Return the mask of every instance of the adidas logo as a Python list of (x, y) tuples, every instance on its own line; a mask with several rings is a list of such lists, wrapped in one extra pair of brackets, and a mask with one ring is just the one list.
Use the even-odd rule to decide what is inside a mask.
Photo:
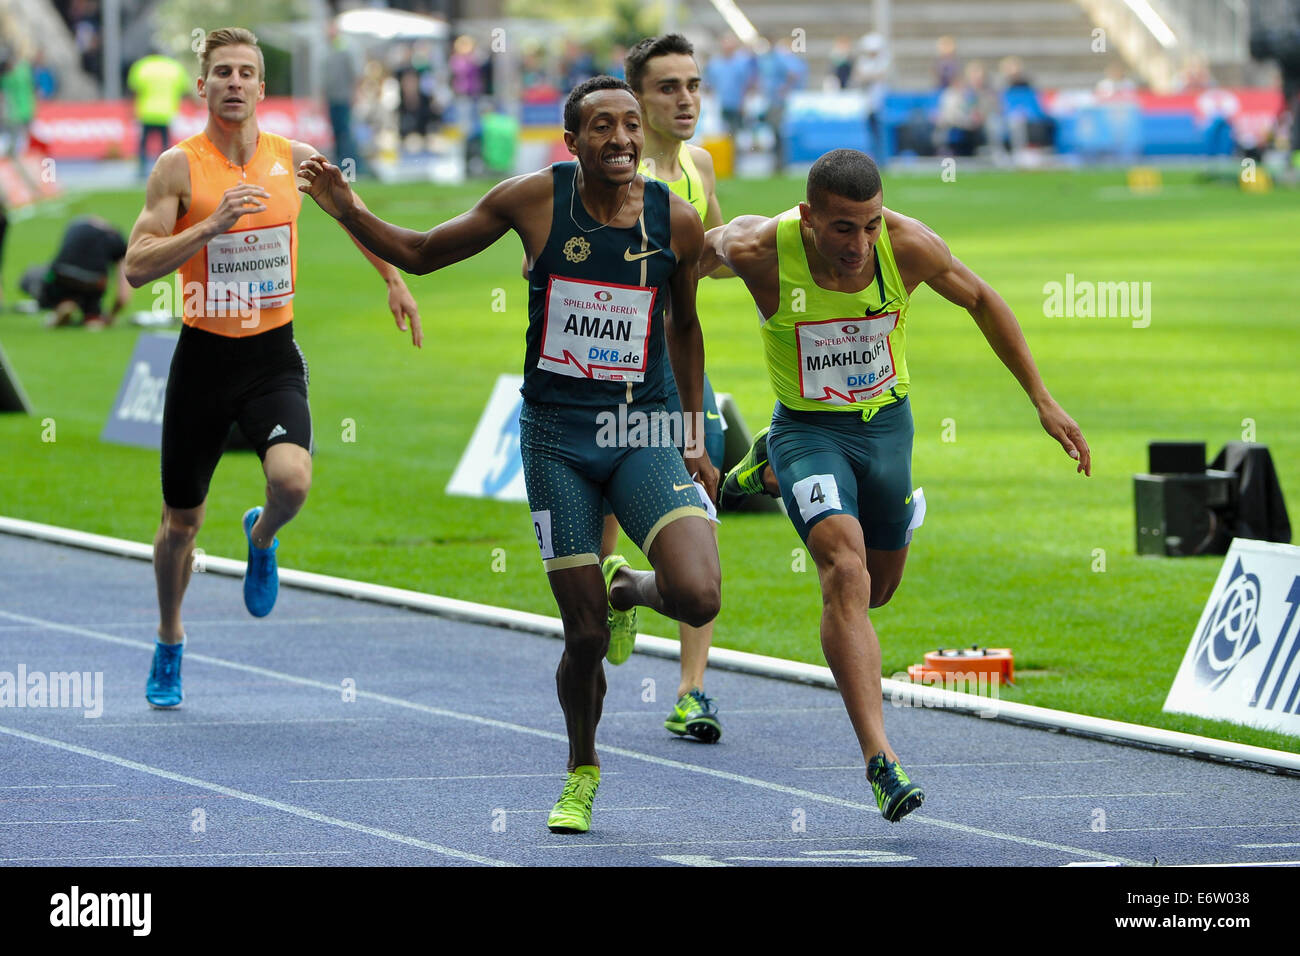
[(282, 166), (277, 159), (269, 171), (269, 176), (288, 175), (288, 171)]
[(272, 440), (276, 438), (287, 434), (287, 432), (281, 425), (277, 424), (273, 429), (269, 435), (267, 441)]

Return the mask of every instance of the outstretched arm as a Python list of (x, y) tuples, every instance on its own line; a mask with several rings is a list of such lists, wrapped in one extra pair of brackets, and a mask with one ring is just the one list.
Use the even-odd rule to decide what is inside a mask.
[(699, 275), (699, 259), (703, 244), (703, 230), (698, 216), (690, 205), (682, 201), (671, 203), (673, 252), (677, 255), (677, 266), (670, 279), (671, 306), (667, 311), (666, 342), (683, 414), (684, 459), (688, 472), (699, 478), (710, 498), (717, 501), (719, 473), (709, 459), (704, 445), (703, 386), (704, 360), (703, 338), (696, 307), (696, 292)]
[(299, 166), (299, 176), (306, 181), (299, 189), (309, 195), (329, 214), (340, 221), (357, 240), (378, 257), (408, 273), (424, 275), (476, 255), (502, 237), (515, 223), (515, 214), (523, 205), (529, 188), (526, 182), (532, 175), (517, 177), (498, 184), (469, 211), (426, 232), (420, 232), (396, 226), (373, 215), (361, 204), (338, 168), (317, 153)]
[[(711, 154), (701, 147), (688, 146), (702, 180), (707, 199), (707, 208), (703, 223), (706, 231), (725, 224), (716, 193), (716, 175)], [(736, 274), (728, 267), (719, 263), (711, 271), (701, 268), (700, 275), (715, 279), (734, 278)]]
[[(374, 255), (349, 232), (350, 239), (385, 281), (388, 292), (388, 306), (399, 330), (406, 331), (409, 322), (413, 344), (417, 347), (422, 346), (423, 336), (418, 307), (398, 270), (394, 266)], [(308, 144), (294, 141), (292, 145), (292, 156), (296, 167), (311, 157), (318, 154), (318, 150)], [(366, 209), (359, 196), (354, 195), (355, 201), (362, 209)], [(305, 181), (299, 176), (299, 190)]]
[(915, 245), (908, 250), (909, 267), (916, 266), (923, 281), (947, 300), (966, 309), (971, 315), (997, 356), (1015, 377), (1035, 406), (1043, 427), (1077, 463), (1077, 472), (1091, 476), (1090, 449), (1078, 425), (1052, 397), (1042, 379), (1015, 315), (1002, 297), (987, 283), (957, 259), (939, 237), (920, 223), (913, 223), (921, 232), (916, 236)]

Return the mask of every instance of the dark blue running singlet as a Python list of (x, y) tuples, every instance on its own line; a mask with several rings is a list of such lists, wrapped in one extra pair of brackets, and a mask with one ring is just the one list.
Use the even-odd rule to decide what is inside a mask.
[(552, 223), (545, 247), (529, 274), (529, 314), (522, 394), (531, 402), (568, 405), (611, 406), (629, 402), (661, 401), (666, 395), (665, 376), (668, 366), (662, 317), (669, 298), (669, 279), (677, 263), (671, 248), (669, 189), (659, 181), (645, 180), (642, 216), (632, 228), (602, 227), (588, 214), (575, 190), (576, 161), (552, 165), (554, 192)]

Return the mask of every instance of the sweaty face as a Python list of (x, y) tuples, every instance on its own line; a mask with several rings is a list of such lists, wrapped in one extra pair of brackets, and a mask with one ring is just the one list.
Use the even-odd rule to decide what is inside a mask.
[(645, 124), (660, 135), (684, 141), (693, 137), (699, 117), (701, 101), (699, 69), (693, 57), (686, 54), (668, 54), (647, 61), (639, 97), (645, 113)]
[(206, 101), (211, 114), (232, 123), (244, 122), (254, 114), (256, 106), (264, 97), (264, 83), (261, 77), (257, 52), (251, 46), (243, 45), (222, 46), (212, 53), (207, 76), (200, 80), (200, 93)]
[(864, 271), (880, 232), (883, 214), (883, 194), (879, 192), (868, 200), (859, 202), (834, 194), (822, 192), (816, 195), (814, 204), (800, 203), (803, 224), (811, 229), (816, 250), (838, 272), (844, 275), (856, 275)]
[(644, 145), (640, 109), (634, 96), (624, 89), (598, 90), (588, 95), (581, 102), (581, 120), (577, 134), (565, 133), (566, 144), (578, 160), (586, 176), (592, 176), (616, 185), (627, 184), (637, 175), (637, 168)]

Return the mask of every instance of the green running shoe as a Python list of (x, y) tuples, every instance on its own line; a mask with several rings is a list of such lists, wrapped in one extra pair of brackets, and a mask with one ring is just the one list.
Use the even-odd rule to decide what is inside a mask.
[[(629, 658), (633, 650), (637, 634), (637, 610), (635, 606), (625, 611), (616, 610), (609, 604), (607, 618), (607, 622), (610, 633), (610, 641), (606, 659), (613, 665), (621, 665)], [(608, 595), (615, 575), (620, 568), (629, 566), (627, 560), (619, 555), (608, 555), (601, 564)]]
[(599, 785), (600, 772), (597, 766), (583, 765), (568, 773), (561, 797), (554, 806), (548, 817), (547, 824), (552, 833), (584, 833), (589, 830), (594, 797)]
[(720, 487), (719, 498), (720, 510), (736, 510), (747, 496), (767, 493), (762, 480), (763, 469), (768, 465), (767, 437), (770, 426), (759, 431), (746, 455), (727, 473)]
[(867, 776), (877, 800), (878, 806), (884, 819), (890, 822), (898, 822), (906, 815), (922, 805), (925, 792), (918, 786), (913, 784), (897, 762), (888, 760), (882, 750), (868, 761)]
[(722, 734), (714, 702), (699, 689), (694, 689), (679, 699), (665, 722), (665, 729), (679, 736), (689, 735), (706, 743), (713, 743), (719, 740)]

